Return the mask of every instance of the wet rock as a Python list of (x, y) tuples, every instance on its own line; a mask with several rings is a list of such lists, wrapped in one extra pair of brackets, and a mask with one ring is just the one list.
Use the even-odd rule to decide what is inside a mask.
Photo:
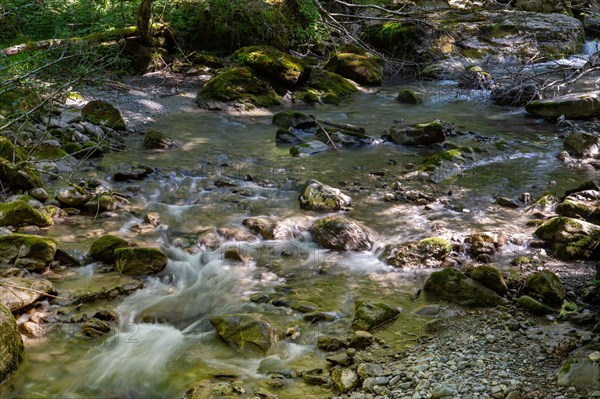
[(155, 150), (165, 150), (174, 148), (180, 146), (177, 142), (168, 136), (166, 134), (156, 130), (149, 130), (145, 135), (144, 140), (142, 145), (144, 149)]
[(600, 223), (600, 191), (592, 190), (587, 190), (569, 194), (556, 208), (556, 213), (561, 216), (584, 220), (588, 222), (597, 224)]
[(33, 225), (41, 227), (51, 226), (53, 223), (52, 219), (44, 210), (35, 209), (25, 201), (20, 200), (6, 203), (0, 203), (0, 226), (12, 226)]
[(353, 328), (357, 330), (363, 330), (367, 331), (394, 319), (400, 314), (399, 310), (383, 303), (375, 303), (362, 300), (357, 300), (355, 303), (355, 314), (353, 322)]
[(68, 186), (70, 187), (63, 188), (58, 191), (56, 195), (56, 198), (63, 206), (76, 208), (83, 205), (90, 200), (91, 197), (89, 193), (83, 189), (78, 187)]
[(315, 222), (311, 227), (311, 232), (316, 242), (324, 248), (343, 251), (365, 251), (370, 249), (373, 243), (373, 239), (369, 233), (355, 221), (351, 219), (339, 216), (326, 217)]
[(477, 266), (470, 272), (469, 277), (476, 281), (480, 282), (484, 286), (490, 289), (495, 292), (501, 296), (505, 296), (508, 292), (508, 288), (506, 283), (503, 277), (501, 272), (497, 269), (491, 266)]
[(600, 154), (600, 137), (591, 133), (577, 131), (569, 133), (564, 144), (566, 148), (574, 153), (574, 154), (583, 158), (597, 158)]
[(252, 217), (243, 220), (242, 224), (255, 233), (260, 235), (264, 240), (282, 240), (291, 239), (300, 234), (292, 228), (274, 221), (262, 218)]
[(399, 244), (389, 244), (384, 247), (382, 252), (379, 256), (380, 259), (390, 265), (397, 267), (412, 267), (416, 268), (423, 267), (439, 267), (452, 250), (452, 245), (446, 239), (437, 237), (430, 237), (417, 242), (410, 242)]
[(352, 201), (350, 197), (342, 193), (339, 189), (326, 185), (315, 180), (308, 180), (301, 189), (301, 194), (299, 197), (300, 208), (302, 209), (318, 211), (326, 211), (328, 212), (342, 210), (347, 210), (352, 206)]
[(130, 242), (120, 237), (112, 235), (104, 235), (92, 243), (89, 253), (90, 258), (94, 260), (103, 262), (109, 264), (115, 263), (114, 251), (118, 248), (124, 248), (133, 246)]
[(265, 354), (278, 339), (278, 331), (260, 314), (238, 314), (216, 315), (211, 317), (210, 321), (220, 338), (224, 340), (227, 344), (237, 351), (242, 353), (259, 354)]
[(409, 104), (413, 105), (420, 104), (423, 102), (421, 95), (416, 92), (411, 90), (406, 89), (400, 91), (396, 98), (396, 101), (403, 104)]
[(362, 54), (348, 53), (338, 53), (329, 59), (324, 69), (335, 73), (352, 80), (360, 84), (371, 86), (377, 86), (381, 85), (383, 78), (383, 60), (369, 53)]
[(519, 208), (519, 206), (520, 206), (518, 202), (510, 198), (504, 197), (499, 197), (495, 200), (497, 204), (503, 207), (512, 208)]
[(526, 105), (526, 111), (536, 116), (551, 118), (557, 118), (563, 115), (568, 119), (577, 119), (590, 118), (600, 114), (600, 91), (594, 91), (583, 93), (571, 93), (553, 98), (533, 101)]
[(20, 268), (24, 268), (33, 272), (42, 272), (47, 268), (54, 258), (57, 248), (56, 242), (52, 239), (26, 234), (10, 234), (12, 235), (0, 236), (0, 265), (8, 265)]
[(317, 341), (317, 347), (322, 350), (329, 352), (337, 351), (346, 347), (346, 343), (338, 337), (332, 336), (320, 336)]
[(41, 338), (44, 334), (44, 330), (40, 324), (31, 321), (27, 321), (19, 324), (19, 332), (30, 338)]
[(82, 303), (90, 303), (102, 300), (112, 300), (120, 296), (124, 296), (129, 295), (145, 286), (143, 281), (129, 277), (120, 275), (115, 272), (95, 274), (91, 279), (79, 282), (74, 288), (63, 289), (57, 282), (60, 296), (67, 297), (71, 297), (75, 302)]
[(324, 371), (326, 370), (320, 369), (314, 369), (306, 371), (302, 374), (302, 380), (306, 383), (310, 385), (330, 385), (331, 381), (329, 374)]
[(113, 176), (113, 180), (116, 182), (123, 182), (131, 180), (137, 181), (140, 180), (144, 180), (149, 175), (154, 172), (153, 168), (147, 165), (137, 165), (126, 171), (122, 171), (116, 172)]
[(352, 358), (351, 358), (345, 353), (341, 353), (329, 356), (328, 357), (327, 355), (326, 360), (334, 366), (340, 366), (347, 367), (351, 365), (352, 363)]
[(529, 312), (535, 315), (540, 315), (551, 314), (553, 313), (553, 309), (529, 296), (523, 295), (517, 299), (517, 303), (524, 309)]
[(546, 303), (552, 305), (560, 305), (563, 301), (566, 295), (565, 290), (560, 280), (557, 275), (547, 270), (538, 272), (528, 278), (525, 286), (529, 293), (542, 299)]
[(258, 372), (263, 374), (270, 375), (275, 374), (283, 376), (287, 378), (292, 378), (297, 374), (292, 370), (286, 368), (284, 364), (279, 357), (275, 356), (271, 356), (266, 358), (261, 361), (258, 367)]
[(353, 348), (357, 350), (363, 350), (370, 346), (374, 343), (375, 337), (367, 331), (358, 330), (353, 332), (353, 333), (350, 337), (350, 341), (347, 347)]
[(331, 378), (337, 390), (342, 393), (348, 392), (354, 389), (358, 385), (359, 381), (358, 374), (357, 376), (356, 372), (349, 368), (334, 369), (331, 374)]
[(292, 86), (302, 82), (308, 75), (308, 70), (304, 61), (289, 54), (285, 53), (274, 47), (264, 46), (254, 46), (239, 48), (231, 57), (243, 65), (251, 68), (269, 80)]
[(245, 263), (250, 261), (251, 257), (246, 254), (242, 251), (235, 247), (229, 247), (231, 248), (227, 248), (223, 254), (223, 258), (229, 260), (236, 262), (240, 262)]
[(600, 353), (587, 350), (582, 348), (578, 350), (564, 362), (559, 371), (557, 377), (557, 382), (559, 386), (596, 389), (600, 387)]
[(83, 335), (94, 338), (99, 337), (106, 334), (110, 332), (111, 328), (109, 324), (105, 321), (101, 320), (97, 318), (92, 318), (84, 323), (81, 331)]
[(256, 237), (252, 234), (246, 230), (235, 227), (226, 226), (228, 227), (222, 227), (217, 229), (217, 233), (226, 240), (230, 241), (247, 242), (251, 242), (256, 241)]
[(313, 311), (315, 312), (310, 312), (303, 315), (303, 320), (315, 323), (315, 322), (324, 321), (329, 322), (337, 320), (341, 318), (345, 317), (345, 315), (337, 312)]
[(24, 357), (24, 345), (14, 317), (8, 308), (0, 304), (0, 382), (4, 381), (8, 376), (17, 369)]
[(136, 247), (132, 248), (118, 248), (113, 251), (116, 264), (116, 270), (123, 274), (131, 276), (143, 276), (158, 273), (166, 268), (168, 260), (165, 254), (158, 248)]
[(126, 130), (126, 126), (120, 111), (111, 104), (102, 100), (95, 100), (88, 103), (82, 108), (81, 113), (82, 119), (96, 125), (103, 125), (116, 130)]
[(272, 124), (276, 125), (285, 129), (291, 128), (300, 129), (307, 129), (316, 128), (316, 124), (313, 118), (310, 116), (297, 111), (285, 110), (287, 111), (281, 111), (274, 114), (272, 120)]
[(429, 145), (444, 142), (446, 138), (443, 127), (440, 121), (432, 121), (434, 122), (417, 124), (412, 126), (403, 128), (396, 127), (392, 127), (389, 131), (386, 136), (389, 140), (397, 144), (406, 145)]
[(324, 152), (329, 150), (329, 146), (323, 142), (318, 140), (310, 140), (298, 145), (296, 145), (290, 148), (290, 155), (297, 157), (309, 156)]
[(46, 295), (54, 292), (54, 286), (49, 280), (20, 277), (8, 277), (6, 278), (0, 278), (0, 304), (5, 305), (11, 312), (28, 306)]
[(339, 104), (345, 98), (358, 91), (357, 87), (350, 81), (339, 74), (325, 70), (318, 70), (313, 69), (310, 74), (310, 78), (306, 83), (307, 91), (299, 92), (302, 100), (308, 103), (313, 103), (322, 102), (328, 104)]
[(544, 240), (550, 242), (553, 246), (555, 254), (558, 258), (566, 260), (581, 259), (600, 260), (600, 226), (576, 219), (564, 217), (555, 217), (545, 222), (536, 230), (535, 234)]
[(473, 280), (467, 277), (461, 272), (451, 268), (448, 268), (438, 272), (433, 272), (426, 282), (423, 290), (429, 297), (443, 300), (465, 306), (494, 306), (507, 303), (506, 301), (493, 291), (485, 287), (480, 283)]

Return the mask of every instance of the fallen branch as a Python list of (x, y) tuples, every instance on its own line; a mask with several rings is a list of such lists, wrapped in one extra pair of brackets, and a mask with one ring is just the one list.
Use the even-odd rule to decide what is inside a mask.
[(50, 297), (60, 299), (67, 300), (70, 298), (67, 298), (50, 294), (46, 292), (38, 290), (31, 288), (21, 286), (1, 281), (0, 280), (0, 285), (2, 285), (11, 288), (28, 291), (45, 295)]
[[(364, 128), (348, 124), (335, 122), (331, 121), (321, 120), (318, 121), (321, 122), (321, 123), (348, 131), (363, 134), (366, 132)], [(314, 120), (317, 121), (316, 118), (313, 117)]]
[(312, 118), (316, 125), (323, 131), (326, 136), (328, 140), (336, 151), (339, 151), (339, 149), (333, 141), (327, 130), (321, 125), (313, 115), (309, 115), (310, 118)]

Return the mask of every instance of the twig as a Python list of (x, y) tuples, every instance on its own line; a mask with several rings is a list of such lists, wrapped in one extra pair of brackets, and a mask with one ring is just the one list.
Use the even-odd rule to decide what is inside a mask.
[(46, 292), (42, 291), (13, 284), (2, 281), (0, 281), (0, 285), (1, 285), (12, 288), (29, 291), (45, 295), (54, 298), (66, 300), (70, 300), (67, 298), (50, 294)]
[(321, 125), (313, 115), (309, 115), (310, 118), (312, 118), (316, 125), (323, 131), (326, 136), (328, 140), (336, 151), (340, 151), (325, 128)]

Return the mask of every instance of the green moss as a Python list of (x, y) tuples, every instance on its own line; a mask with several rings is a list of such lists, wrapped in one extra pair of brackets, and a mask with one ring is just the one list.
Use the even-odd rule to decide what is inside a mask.
[(415, 92), (411, 90), (402, 90), (398, 95), (395, 100), (401, 103), (414, 105), (423, 103), (423, 100), (420, 95)]
[(5, 226), (10, 226), (33, 225), (44, 227), (51, 226), (53, 222), (50, 216), (46, 213), (31, 207), (27, 202), (20, 200), (8, 203), (0, 203), (0, 225)]
[(166, 149), (176, 145), (172, 139), (162, 132), (155, 130), (149, 130), (145, 135), (144, 140), (142, 146), (146, 149)]
[(383, 49), (394, 55), (401, 55), (406, 58), (407, 53), (412, 55), (416, 54), (415, 49), (422, 40), (423, 36), (423, 32), (422, 28), (415, 24), (395, 22), (389, 22), (381, 24), (374, 24), (366, 27), (361, 34), (361, 38), (377, 48)]
[(561, 373), (568, 373), (570, 370), (574, 360), (572, 359), (574, 358), (570, 358), (566, 360), (561, 367)]
[(440, 260), (447, 256), (452, 250), (452, 244), (443, 238), (435, 237), (432, 237), (421, 240), (418, 244), (418, 250), (422, 253), (432, 257), (436, 259)]
[(253, 46), (249, 47), (244, 47), (235, 52), (231, 57), (241, 64), (252, 68), (262, 75), (266, 77), (288, 85), (294, 85), (299, 83), (303, 80), (307, 66), (302, 60), (285, 53), (273, 47), (267, 46)]
[(287, 110), (285, 111), (281, 111), (274, 114), (272, 120), (273, 124), (286, 129), (292, 127), (298, 127), (307, 124), (314, 125), (313, 119), (307, 115), (297, 111)]
[(565, 290), (559, 278), (552, 272), (545, 270), (536, 273), (527, 279), (526, 287), (530, 292), (535, 294), (542, 298), (544, 302), (553, 305), (559, 305), (565, 299)]
[(66, 151), (60, 148), (54, 147), (56, 146), (48, 145), (41, 144), (32, 150), (31, 155), (38, 159), (43, 160), (55, 160), (59, 159), (64, 158), (68, 155)]
[(330, 71), (352, 80), (360, 84), (373, 86), (381, 85), (383, 80), (383, 61), (378, 57), (370, 55), (363, 55), (351, 53), (340, 53), (331, 58), (327, 63), (324, 68)]
[[(437, 288), (445, 286), (449, 281), (459, 281), (467, 278), (464, 274), (457, 270), (452, 268), (446, 268), (440, 271), (433, 272), (428, 279), (426, 283), (425, 287), (431, 289), (436, 292)], [(432, 289), (435, 287), (436, 289)]]
[(444, 162), (464, 162), (463, 152), (459, 149), (450, 149), (434, 155), (427, 157), (422, 163), (419, 169), (422, 171), (430, 172), (434, 170)]
[(103, 124), (116, 130), (126, 130), (126, 126), (119, 110), (109, 103), (101, 100), (94, 100), (96, 101), (91, 101), (82, 108), (82, 119), (97, 125)]
[(580, 234), (575, 236), (565, 245), (558, 245), (556, 248), (556, 256), (563, 260), (582, 259), (590, 259), (597, 260), (600, 256), (600, 230), (595, 230), (588, 234)]
[(2, 304), (0, 304), (0, 341), (2, 344), (2, 352), (3, 356), (0, 360), (0, 382), (4, 381), (8, 376), (10, 374), (16, 370), (24, 358), (25, 351), (23, 342), (19, 333), (16, 321), (10, 310)]
[(552, 308), (549, 307), (530, 297), (526, 295), (522, 295), (524, 296), (519, 297), (517, 301), (518, 305), (529, 312), (535, 315), (542, 315), (554, 313), (553, 312)]
[(327, 71), (313, 71), (306, 85), (316, 90), (319, 94), (321, 101), (325, 103), (335, 104), (339, 104), (343, 98), (345, 98), (358, 91), (355, 85), (345, 78), (333, 72)]
[(78, 143), (74, 142), (66, 142), (62, 147), (62, 148), (66, 153), (71, 154), (77, 153), (77, 152), (82, 150), (83, 147)]
[(107, 263), (114, 263), (115, 261), (114, 251), (119, 248), (130, 247), (131, 245), (128, 241), (124, 239), (117, 236), (111, 235), (106, 235), (96, 240), (92, 245), (89, 252), (89, 256), (94, 260), (101, 261)]
[(528, 265), (532, 263), (532, 261), (529, 257), (523, 256), (519, 256), (511, 261), (511, 265), (515, 266), (519, 266)]

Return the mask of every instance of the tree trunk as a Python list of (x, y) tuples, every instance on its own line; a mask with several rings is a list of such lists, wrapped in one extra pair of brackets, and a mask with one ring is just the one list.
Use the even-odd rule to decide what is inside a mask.
[(151, 10), (151, 6), (154, 0), (141, 0), (140, 7), (138, 12), (137, 23), (138, 31), (140, 35), (143, 42), (148, 45), (152, 45), (153, 43), (151, 32), (151, 19), (152, 15)]

